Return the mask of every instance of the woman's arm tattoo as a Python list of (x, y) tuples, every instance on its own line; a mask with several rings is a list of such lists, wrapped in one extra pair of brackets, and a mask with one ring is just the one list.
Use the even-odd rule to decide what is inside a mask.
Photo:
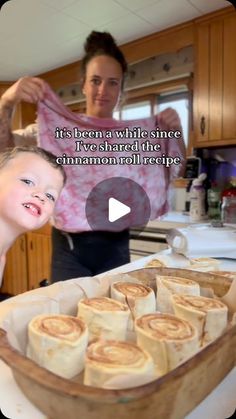
[(3, 105), (3, 104), (0, 99), (0, 150), (2, 150), (7, 147), (13, 147), (14, 145), (14, 140), (13, 135), (11, 131), (11, 123), (13, 111), (13, 109), (9, 107)]

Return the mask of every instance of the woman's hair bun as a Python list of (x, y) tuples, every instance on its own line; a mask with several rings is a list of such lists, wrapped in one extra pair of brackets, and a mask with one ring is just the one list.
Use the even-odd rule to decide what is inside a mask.
[(107, 32), (104, 32), (92, 31), (89, 36), (88, 36), (84, 45), (84, 49), (87, 54), (89, 53), (90, 54), (98, 51), (99, 50), (103, 50), (103, 51), (108, 53), (115, 48), (117, 48), (116, 44), (111, 34)]
[(127, 71), (127, 63), (125, 58), (121, 50), (120, 50), (111, 34), (108, 32), (104, 32), (92, 31), (88, 36), (84, 44), (85, 54), (81, 62), (81, 70), (82, 80), (84, 80), (86, 75), (86, 71), (87, 65), (91, 59), (97, 56), (101, 55), (105, 55), (109, 56), (113, 58), (119, 62), (122, 68), (123, 76), (123, 81), (125, 75)]

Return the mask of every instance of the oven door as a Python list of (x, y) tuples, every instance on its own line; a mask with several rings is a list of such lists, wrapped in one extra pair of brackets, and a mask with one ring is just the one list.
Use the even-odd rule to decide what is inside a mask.
[(131, 261), (133, 261), (146, 256), (157, 253), (164, 249), (168, 248), (166, 240), (166, 235), (167, 231), (156, 229), (155, 230), (151, 229), (145, 229), (143, 232), (138, 229), (130, 229), (130, 240), (129, 244)]

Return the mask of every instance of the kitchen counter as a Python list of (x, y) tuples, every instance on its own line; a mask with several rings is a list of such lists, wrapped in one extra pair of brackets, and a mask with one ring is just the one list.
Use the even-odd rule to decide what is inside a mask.
[(149, 221), (145, 228), (141, 230), (138, 228), (134, 228), (130, 230), (130, 245), (131, 261), (136, 260), (141, 257), (144, 257), (163, 250), (167, 248), (166, 235), (170, 229), (175, 228), (186, 227), (190, 225), (195, 223), (190, 222), (190, 216), (181, 212), (174, 211), (168, 213), (156, 220)]
[[(207, 397), (189, 414), (184, 419), (200, 419), (204, 418), (211, 419), (224, 419), (228, 417), (231, 417), (236, 407), (235, 395), (236, 393), (236, 366), (215, 389), (211, 394)], [(10, 368), (1, 361), (0, 362), (0, 367), (1, 371), (0, 380), (0, 407), (5, 415), (13, 419), (46, 419), (44, 415), (35, 407), (30, 402), (23, 394), (15, 382), (12, 375)], [(122, 272), (126, 272), (140, 268), (144, 266), (149, 258), (143, 258), (136, 261), (110, 271), (109, 273)], [(9, 303), (12, 299), (0, 303), (0, 314), (1, 312), (1, 305)], [(37, 290), (31, 291), (31, 295), (37, 292)], [(153, 258), (158, 255), (152, 255), (151, 258)], [(235, 269), (236, 271), (236, 262), (234, 262)], [(13, 300), (20, 298), (20, 295)]]
[[(171, 211), (160, 217), (157, 220), (149, 221), (146, 227), (148, 229), (159, 229), (168, 230), (172, 228), (177, 228), (186, 227), (190, 225), (195, 225), (202, 224), (211, 223), (211, 220), (207, 218), (204, 220), (198, 222), (194, 221), (191, 221), (190, 218), (189, 214), (185, 212), (173, 211)], [(236, 228), (236, 224), (226, 224), (224, 225), (230, 226), (234, 228)]]
[(196, 224), (196, 222), (194, 222), (190, 221), (190, 216), (186, 213), (174, 211), (170, 211), (172, 212), (169, 212), (163, 216), (156, 220), (151, 221), (147, 224), (146, 228), (151, 229), (157, 229), (168, 230), (172, 228), (175, 228), (186, 227), (191, 224)]
[[(207, 219), (203, 220), (200, 222), (194, 222), (190, 221), (190, 217), (188, 214), (181, 212), (173, 211), (168, 213), (156, 220), (149, 221), (145, 228), (141, 230), (138, 228), (130, 230), (130, 238), (131, 236), (130, 245), (131, 261), (136, 260), (141, 257), (150, 256), (153, 254), (161, 251), (168, 248), (166, 237), (171, 229), (185, 228), (191, 225), (200, 226), (206, 225), (210, 226), (211, 220)], [(223, 226), (232, 228), (236, 230), (236, 224), (226, 224)]]

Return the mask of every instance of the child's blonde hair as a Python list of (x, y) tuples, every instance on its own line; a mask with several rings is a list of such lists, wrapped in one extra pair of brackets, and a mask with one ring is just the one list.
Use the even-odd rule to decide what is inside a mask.
[(56, 156), (52, 153), (41, 148), (36, 146), (17, 146), (17, 147), (5, 149), (5, 151), (1, 152), (0, 155), (0, 170), (5, 166), (8, 161), (15, 158), (18, 154), (23, 152), (26, 153), (33, 153), (41, 157), (46, 161), (53, 167), (59, 170), (60, 170), (61, 173), (63, 177), (63, 184), (65, 184), (66, 180), (66, 174), (64, 169), (62, 165), (58, 164), (56, 160)]

